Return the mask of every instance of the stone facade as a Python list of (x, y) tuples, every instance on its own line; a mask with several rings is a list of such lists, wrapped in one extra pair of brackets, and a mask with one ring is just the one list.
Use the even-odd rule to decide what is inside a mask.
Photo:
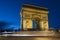
[(38, 30), (43, 30), (41, 31), (46, 30), (48, 30), (48, 9), (43, 7), (31, 5), (29, 4), (23, 4), (20, 15), (21, 17), (21, 29), (24, 30), (33, 29), (33, 22), (34, 20), (35, 29)]

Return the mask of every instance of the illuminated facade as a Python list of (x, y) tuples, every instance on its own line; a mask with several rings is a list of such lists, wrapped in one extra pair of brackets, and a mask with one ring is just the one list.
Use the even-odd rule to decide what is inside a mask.
[(36, 30), (43, 30), (41, 31), (46, 30), (48, 30), (48, 9), (43, 7), (40, 7), (32, 5), (27, 4), (23, 4), (22, 9), (20, 14), (21, 18), (21, 29), (24, 30), (33, 29), (33, 20), (34, 22), (34, 26)]

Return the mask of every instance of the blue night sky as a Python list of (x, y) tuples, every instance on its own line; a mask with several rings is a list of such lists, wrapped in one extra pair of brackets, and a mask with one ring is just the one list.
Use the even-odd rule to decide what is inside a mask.
[(20, 0), (0, 0), (0, 29), (6, 30), (4, 29), (8, 30), (6, 29), (18, 30), (20, 27), (20, 13), (19, 15), (22, 5), (22, 3), (26, 3), (38, 6), (42, 6), (48, 8), (49, 14), (48, 21), (49, 19), (49, 27), (52, 28), (59, 29), (60, 27), (59, 28), (60, 24), (60, 17), (59, 19), (60, 15), (60, 1), (58, 0), (22, 0), (24, 1)]

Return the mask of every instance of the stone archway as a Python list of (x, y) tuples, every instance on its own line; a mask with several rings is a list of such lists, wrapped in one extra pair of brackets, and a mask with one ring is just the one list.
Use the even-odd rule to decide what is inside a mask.
[(23, 4), (23, 6), (21, 7), (23, 7), (20, 14), (21, 16), (21, 29), (24, 30), (33, 29), (33, 19), (35, 22), (34, 26), (35, 25), (36, 25), (36, 29), (39, 30), (48, 30), (48, 9), (47, 8), (35, 6)]
[(40, 18), (39, 17), (36, 17), (32, 19), (36, 22), (35, 23), (36, 30), (41, 30), (40, 22)]

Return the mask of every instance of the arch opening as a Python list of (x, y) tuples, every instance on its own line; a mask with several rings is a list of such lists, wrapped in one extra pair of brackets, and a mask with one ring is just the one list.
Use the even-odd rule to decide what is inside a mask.
[(40, 24), (40, 18), (39, 17), (35, 17), (34, 19), (33, 17), (34, 25), (34, 29), (38, 30), (42, 30)]

